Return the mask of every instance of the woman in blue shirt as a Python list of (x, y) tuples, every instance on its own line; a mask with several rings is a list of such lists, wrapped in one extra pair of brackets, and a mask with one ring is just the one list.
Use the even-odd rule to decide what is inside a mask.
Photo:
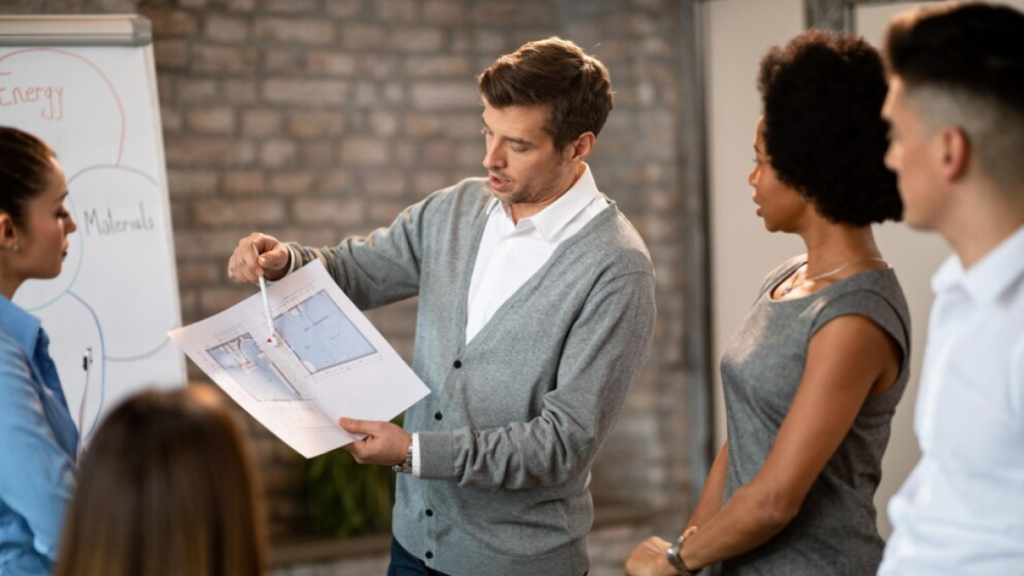
[(56, 556), (63, 514), (74, 488), (77, 435), (54, 364), (48, 353), (49, 340), (38, 319), (11, 302), (16, 291), (28, 279), (51, 279), (59, 275), (68, 247), (68, 237), (77, 227), (63, 204), (68, 191), (65, 176), (52, 149), (31, 135), (12, 128), (0, 127), (0, 576), (32, 576), (49, 574)]

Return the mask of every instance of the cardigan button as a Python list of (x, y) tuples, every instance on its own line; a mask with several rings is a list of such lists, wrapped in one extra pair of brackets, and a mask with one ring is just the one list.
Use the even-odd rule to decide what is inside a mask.
[(434, 555), (432, 551), (427, 551), (426, 553), (426, 557), (428, 560), (433, 558), (434, 556)]
[(439, 411), (434, 414), (434, 419), (439, 421), (442, 420), (443, 416), (441, 412)]
[(455, 360), (453, 365), (455, 369), (458, 369), (462, 367), (462, 362), (459, 360)]
[(434, 513), (432, 510), (433, 509), (426, 509), (425, 514), (426, 512), (426, 516), (431, 517), (432, 517)]

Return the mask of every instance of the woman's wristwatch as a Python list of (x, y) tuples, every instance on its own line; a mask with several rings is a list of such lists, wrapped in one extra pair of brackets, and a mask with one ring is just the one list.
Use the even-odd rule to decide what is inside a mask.
[(682, 549), (683, 545), (691, 530), (688, 530), (683, 532), (672, 546), (668, 549), (666, 553), (669, 564), (676, 569), (679, 574), (685, 576), (696, 576), (700, 570), (690, 570), (684, 563), (679, 555)]

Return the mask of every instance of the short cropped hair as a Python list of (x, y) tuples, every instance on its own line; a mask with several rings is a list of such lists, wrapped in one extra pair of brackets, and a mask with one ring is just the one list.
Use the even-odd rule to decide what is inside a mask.
[(933, 6), (906, 12), (894, 18), (887, 29), (885, 40), (885, 57), (888, 70), (904, 84), (910, 105), (921, 117), (926, 129), (935, 130), (941, 125), (955, 124), (965, 131), (983, 171), (1001, 187), (1016, 188), (1024, 184), (1024, 163), (1019, 160), (1024, 147), (1024, 14), (1010, 7), (975, 3)]
[(784, 45), (771, 48), (761, 61), (758, 82), (763, 104), (763, 137), (766, 153), (780, 180), (811, 200), (821, 215), (833, 222), (863, 226), (888, 220), (901, 220), (903, 209), (894, 174), (885, 167), (884, 158), (888, 144), (887, 123), (879, 116), (887, 91), (884, 69), (879, 53), (861, 38), (852, 34), (808, 29)]
[(548, 106), (548, 117), (544, 130), (553, 138), (556, 149), (561, 149), (585, 132), (600, 133), (613, 106), (613, 94), (609, 72), (601, 61), (587, 54), (572, 41), (552, 37), (544, 40), (528, 42), (511, 54), (500, 57), (477, 78), (480, 93), (489, 105), (499, 109), (512, 106)]

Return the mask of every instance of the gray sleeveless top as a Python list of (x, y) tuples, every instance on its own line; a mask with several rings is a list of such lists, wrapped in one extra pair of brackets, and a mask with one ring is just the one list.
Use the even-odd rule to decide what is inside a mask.
[(892, 336), (902, 350), (902, 362), (897, 382), (882, 394), (868, 397), (847, 436), (814, 483), (794, 521), (764, 545), (715, 567), (718, 575), (802, 576), (876, 574), (885, 544), (877, 532), (873, 497), (880, 480), (882, 457), (890, 435), (891, 418), (908, 380), (910, 321), (908, 307), (895, 274), (891, 269), (862, 271), (801, 299), (773, 301), (770, 293), (806, 260), (805, 255), (789, 260), (768, 275), (757, 300), (740, 328), (728, 340), (720, 363), (726, 402), (729, 457), (723, 505), (741, 486), (751, 481), (762, 466), (802, 379), (809, 342), (817, 330), (836, 317), (853, 314), (867, 317)]

